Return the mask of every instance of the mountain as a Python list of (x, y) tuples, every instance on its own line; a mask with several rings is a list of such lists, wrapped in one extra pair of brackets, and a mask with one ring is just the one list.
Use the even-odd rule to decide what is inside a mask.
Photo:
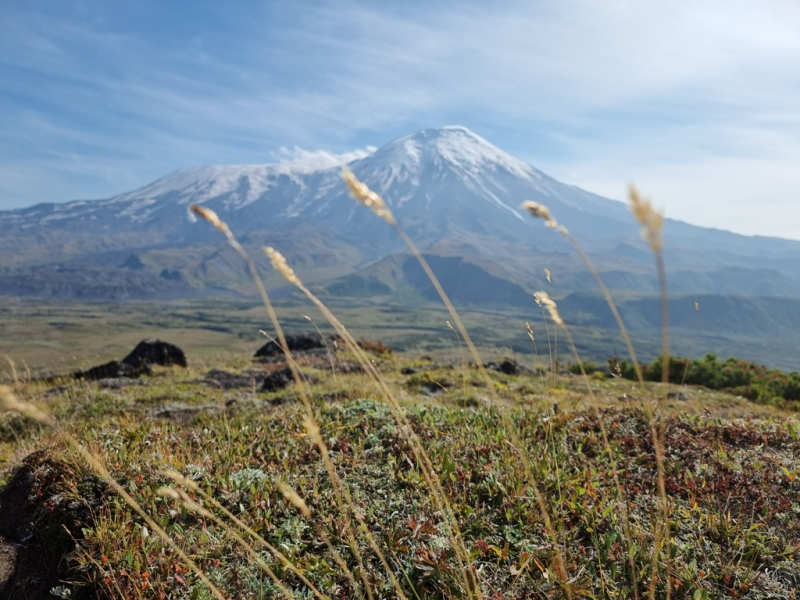
[[(388, 226), (350, 198), (341, 178), (341, 167), (317, 168), (299, 163), (261, 165), (204, 167), (176, 172), (139, 189), (105, 200), (44, 204), (21, 210), (0, 212), (0, 294), (109, 299), (190, 295), (217, 289), (252, 295), (253, 290), (241, 261), (216, 232), (189, 213), (189, 204), (199, 203), (214, 209), (232, 228), (268, 274), (269, 266), (258, 249), (265, 242), (281, 250), (307, 283), (330, 282), (336, 295), (348, 289), (357, 295), (411, 286), (426, 298), (425, 283), (403, 268), (376, 288), (367, 271), (385, 258), (402, 255), (404, 247)], [(509, 299), (543, 284), (543, 268), (550, 268), (561, 292), (593, 289), (594, 283), (564, 239), (521, 212), (519, 203), (529, 198), (544, 203), (587, 249), (611, 288), (647, 292), (657, 290), (652, 259), (625, 205), (559, 182), (500, 149), (462, 126), (425, 130), (393, 140), (370, 155), (347, 164), (356, 176), (384, 197), (401, 224), (429, 255), (440, 257), (444, 279), (478, 278), (497, 287), (500, 280), (515, 288), (506, 290)], [(800, 298), (800, 242), (762, 237), (751, 237), (665, 220), (665, 247), (672, 291), (690, 293), (725, 293)], [(464, 296), (477, 299), (485, 296), (465, 292)]]

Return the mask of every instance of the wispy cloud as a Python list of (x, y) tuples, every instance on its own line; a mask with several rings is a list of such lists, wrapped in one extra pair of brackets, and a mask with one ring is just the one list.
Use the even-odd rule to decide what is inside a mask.
[(375, 152), (378, 148), (371, 146), (364, 149), (335, 154), (324, 150), (310, 151), (295, 147), (290, 149), (282, 147), (276, 152), (280, 162), (302, 170), (312, 171), (344, 165), (352, 161), (364, 158)]
[[(729, 219), (768, 194), (784, 203), (800, 197), (800, 182), (784, 169), (800, 155), (800, 5), (790, 1), (662, 2), (578, 0), (558, 3), (367, 3), (336, 1), (305, 4), (253, 3), (226, 9), (214, 2), (198, 2), (190, 13), (162, 2), (6, 5), (0, 24), (0, 149), (3, 167), (0, 208), (80, 197), (103, 197), (132, 188), (175, 169), (206, 164), (268, 162), (289, 157), (281, 148), (326, 148), (331, 156), (421, 128), (450, 123), (464, 123), (496, 144), (560, 178), (617, 197), (634, 178), (676, 217), (745, 231), (793, 235), (774, 224)], [(325, 153), (296, 151), (293, 160), (326, 161)]]

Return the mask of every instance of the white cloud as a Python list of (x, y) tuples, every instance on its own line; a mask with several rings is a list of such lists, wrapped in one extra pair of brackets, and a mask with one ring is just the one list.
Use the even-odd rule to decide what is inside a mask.
[(372, 145), (362, 149), (336, 154), (323, 150), (310, 151), (295, 147), (291, 149), (284, 147), (279, 148), (277, 156), (281, 163), (310, 172), (316, 170), (344, 165), (355, 160), (364, 158), (375, 152), (378, 149)]

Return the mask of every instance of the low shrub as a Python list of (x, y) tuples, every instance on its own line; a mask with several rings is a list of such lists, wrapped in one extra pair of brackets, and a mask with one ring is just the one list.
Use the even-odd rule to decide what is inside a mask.
[[(681, 357), (669, 357), (669, 383), (699, 385), (712, 389), (728, 391), (759, 403), (770, 404), (800, 403), (800, 373), (796, 372), (786, 373), (777, 369), (770, 369), (763, 365), (732, 357), (722, 362), (713, 354), (706, 354), (702, 359), (692, 359)], [(640, 365), (644, 379), (648, 381), (662, 381), (663, 356), (660, 356), (649, 364)], [(618, 362), (622, 377), (634, 380), (638, 377), (633, 364), (623, 360)], [(617, 360), (613, 358), (608, 362), (616, 364)]]

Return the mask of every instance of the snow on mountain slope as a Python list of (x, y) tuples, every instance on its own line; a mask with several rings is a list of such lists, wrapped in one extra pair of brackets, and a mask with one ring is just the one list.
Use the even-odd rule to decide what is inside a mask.
[[(151, 245), (179, 245), (208, 236), (208, 230), (199, 226), (187, 206), (200, 202), (218, 212), (239, 235), (257, 231), (289, 231), (303, 223), (326, 231), (346, 242), (380, 255), (396, 250), (397, 241), (372, 214), (351, 199), (341, 178), (341, 167), (328, 161), (291, 161), (272, 165), (214, 166), (179, 171), (130, 192), (105, 200), (42, 205), (15, 211), (0, 212), (0, 227), (5, 235), (0, 241), (0, 251), (24, 254), (25, 248), (53, 246), (54, 252), (77, 256), (85, 248), (97, 253), (104, 247), (124, 248)], [(587, 246), (607, 251), (621, 242), (643, 248), (635, 223), (625, 205), (559, 182), (461, 126), (422, 130), (395, 140), (347, 164), (355, 174), (385, 199), (398, 220), (420, 244), (429, 246), (443, 240), (469, 240), (474, 247), (488, 246), (480, 240), (553, 249), (560, 240), (518, 209), (524, 199), (540, 201)], [(772, 266), (784, 274), (800, 279), (800, 243), (766, 238), (752, 238), (667, 220), (665, 235), (672, 265), (703, 263), (713, 266), (748, 266), (769, 256)], [(48, 254), (37, 248), (36, 256)]]
[[(405, 211), (417, 218), (425, 210), (435, 220), (467, 208), (481, 218), (490, 217), (491, 211), (523, 223), (525, 219), (518, 207), (520, 202), (532, 195), (548, 198), (574, 208), (595, 212), (598, 204), (607, 212), (625, 217), (625, 208), (619, 203), (596, 197), (552, 180), (523, 161), (506, 153), (466, 128), (456, 126), (421, 131), (395, 140), (369, 155), (349, 163), (350, 168), (371, 187), (383, 195), (401, 221)], [(192, 203), (207, 204), (224, 215), (242, 211), (242, 216), (231, 217), (246, 226), (253, 223), (249, 216), (267, 213), (279, 221), (297, 217), (327, 218), (334, 216), (337, 226), (342, 226), (342, 212), (350, 222), (357, 213), (342, 184), (339, 167), (321, 167), (295, 162), (234, 166), (213, 166), (178, 171), (136, 190), (105, 200), (40, 205), (27, 209), (0, 213), (0, 221), (8, 226), (26, 227), (56, 224), (74, 219), (95, 221), (98, 226), (136, 228), (162, 218), (181, 216), (183, 223), (192, 220), (185, 207)]]

